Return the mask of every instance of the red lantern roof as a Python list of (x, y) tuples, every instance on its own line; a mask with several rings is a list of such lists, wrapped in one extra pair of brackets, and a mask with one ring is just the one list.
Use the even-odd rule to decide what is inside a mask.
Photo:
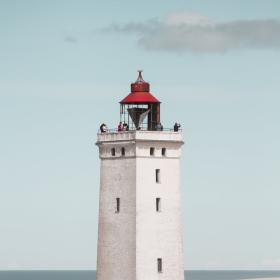
[(136, 82), (131, 84), (131, 93), (124, 98), (120, 103), (123, 104), (139, 104), (156, 103), (160, 103), (160, 101), (155, 98), (149, 91), (150, 87), (149, 83), (145, 82), (143, 78), (142, 77), (142, 71), (138, 71), (139, 73), (138, 77), (136, 81)]

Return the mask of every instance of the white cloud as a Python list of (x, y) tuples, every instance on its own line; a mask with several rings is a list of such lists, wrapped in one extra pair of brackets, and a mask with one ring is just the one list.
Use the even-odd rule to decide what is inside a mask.
[(185, 25), (202, 26), (212, 25), (214, 22), (212, 21), (207, 17), (203, 15), (197, 13), (183, 12), (172, 12), (167, 15), (164, 21), (167, 24), (165, 25), (173, 26), (185, 24)]
[(200, 52), (223, 52), (236, 49), (280, 49), (280, 21), (273, 19), (241, 20), (226, 22), (216, 22), (205, 16), (199, 14), (184, 12), (178, 12), (167, 15), (162, 21), (155, 19), (140, 23), (129, 23), (122, 25), (113, 25), (106, 30), (121, 33), (130, 33), (138, 35), (138, 44), (142, 47), (148, 50), (158, 50), (174, 52), (183, 52), (187, 51)]

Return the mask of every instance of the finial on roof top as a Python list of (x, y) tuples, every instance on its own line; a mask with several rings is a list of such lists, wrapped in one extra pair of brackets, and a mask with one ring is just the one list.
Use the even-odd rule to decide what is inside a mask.
[(139, 72), (138, 77), (136, 81), (137, 82), (145, 82), (142, 76), (142, 74), (143, 70), (138, 70), (138, 74)]
[(138, 76), (137, 80), (133, 83), (131, 85), (131, 90), (132, 94), (134, 92), (149, 92), (149, 83), (145, 82), (142, 76), (142, 72), (143, 72), (142, 70), (138, 70)]

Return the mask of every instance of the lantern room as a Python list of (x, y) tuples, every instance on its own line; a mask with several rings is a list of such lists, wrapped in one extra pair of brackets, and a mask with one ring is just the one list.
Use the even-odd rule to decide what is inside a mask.
[(145, 82), (142, 76), (142, 72), (143, 71), (139, 70), (137, 80), (131, 84), (131, 91), (120, 103), (120, 121), (127, 124), (130, 130), (136, 129), (137, 130), (156, 130), (156, 126), (160, 123), (160, 101), (155, 98), (150, 92), (150, 87), (149, 83)]

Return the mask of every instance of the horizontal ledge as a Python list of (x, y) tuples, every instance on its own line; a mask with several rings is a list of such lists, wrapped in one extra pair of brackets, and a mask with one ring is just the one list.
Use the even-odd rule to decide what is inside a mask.
[(163, 159), (161, 160), (168, 159), (180, 159), (180, 157), (169, 157), (165, 156), (165, 157), (147, 156), (141, 156), (135, 155), (133, 156), (123, 156), (109, 157), (105, 157), (99, 156), (100, 159), (105, 160), (119, 160), (117, 159), (121, 160), (137, 158), (141, 158), (156, 159)]
[(98, 146), (103, 144), (104, 143), (113, 144), (118, 143), (137, 144), (139, 142), (151, 142), (155, 143), (156, 142), (163, 143), (165, 142), (178, 143), (182, 145), (185, 143), (184, 141), (180, 140), (164, 140), (146, 139), (131, 139), (130, 141), (128, 140), (111, 140), (105, 141), (107, 140), (101, 141), (94, 142), (96, 143), (94, 144)]

